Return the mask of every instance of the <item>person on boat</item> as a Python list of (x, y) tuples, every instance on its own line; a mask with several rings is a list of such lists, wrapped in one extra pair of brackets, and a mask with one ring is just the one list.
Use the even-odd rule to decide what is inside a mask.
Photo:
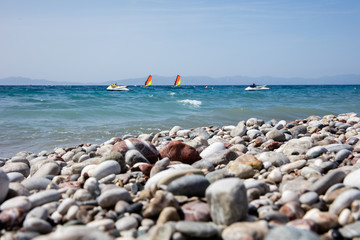
[(256, 86), (254, 82), (251, 86), (250, 84), (250, 87), (255, 88)]

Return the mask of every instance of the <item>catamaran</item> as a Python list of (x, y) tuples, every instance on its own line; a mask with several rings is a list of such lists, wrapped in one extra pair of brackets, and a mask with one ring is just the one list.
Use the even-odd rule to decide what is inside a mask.
[(181, 83), (181, 79), (179, 75), (178, 74), (174, 83), (174, 87), (178, 87)]
[(152, 81), (152, 77), (150, 74), (146, 81), (144, 85), (144, 87), (147, 87), (151, 85)]

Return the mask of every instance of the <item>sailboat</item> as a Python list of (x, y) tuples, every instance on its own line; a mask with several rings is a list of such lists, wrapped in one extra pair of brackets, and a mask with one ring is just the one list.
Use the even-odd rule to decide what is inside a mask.
[(147, 87), (151, 85), (152, 81), (152, 77), (150, 74), (146, 81), (144, 85), (144, 87)]
[(181, 79), (179, 75), (178, 74), (174, 83), (174, 87), (178, 87), (181, 83)]

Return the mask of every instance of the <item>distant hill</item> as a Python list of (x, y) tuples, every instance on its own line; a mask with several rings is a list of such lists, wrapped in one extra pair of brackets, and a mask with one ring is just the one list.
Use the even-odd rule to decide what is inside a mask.
[(0, 79), (0, 85), (84, 85), (84, 83), (76, 82), (61, 82), (53, 81), (42, 79), (35, 79), (23, 77), (10, 77), (6, 78)]
[[(214, 78), (206, 76), (182, 76), (182, 85), (249, 85), (253, 83), (257, 84), (276, 85), (327, 85), (352, 84), (356, 85), (360, 84), (360, 75), (354, 74), (345, 75), (327, 76), (319, 78), (284, 78), (268, 76), (255, 77), (241, 76), (234, 76)], [(134, 78), (118, 80), (112, 80), (101, 82), (92, 83), (76, 82), (63, 82), (51, 81), (43, 79), (34, 79), (22, 77), (11, 77), (0, 79), (0, 85), (109, 85), (115, 83), (122, 85), (142, 85), (145, 83), (147, 76), (143, 78)], [(171, 85), (175, 82), (176, 75), (168, 77), (153, 75), (152, 85)]]
[[(253, 83), (257, 84), (276, 85), (327, 85), (356, 84), (360, 84), (360, 75), (352, 74), (347, 75), (328, 76), (319, 78), (284, 78), (268, 76), (256, 77), (240, 76), (236, 76), (213, 78), (206, 76), (182, 76), (181, 80), (183, 85), (249, 85)], [(146, 79), (147, 78), (135, 78), (131, 79), (126, 79), (115, 81), (111, 81), (103, 82), (102, 84), (108, 85), (116, 82), (123, 85), (143, 85)], [(168, 77), (159, 76), (153, 75), (152, 85), (171, 85), (174, 83), (176, 76)]]

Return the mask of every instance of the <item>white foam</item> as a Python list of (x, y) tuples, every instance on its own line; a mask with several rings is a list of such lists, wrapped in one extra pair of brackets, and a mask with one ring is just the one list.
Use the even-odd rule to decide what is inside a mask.
[(196, 100), (186, 99), (184, 100), (178, 100), (178, 102), (185, 104), (189, 104), (195, 106), (195, 107), (199, 107), (202, 103), (203, 102)]
[(176, 94), (175, 92), (171, 92), (170, 95), (172, 96)]

